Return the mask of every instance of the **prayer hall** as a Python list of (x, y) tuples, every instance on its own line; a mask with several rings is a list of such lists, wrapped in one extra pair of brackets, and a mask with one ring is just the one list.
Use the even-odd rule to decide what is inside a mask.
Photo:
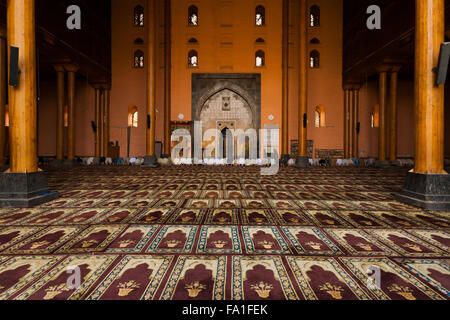
[(450, 83), (447, 76), (450, 57), (450, 0), (17, 0), (0, 0), (0, 300), (109, 300), (198, 301), (365, 300), (450, 300)]

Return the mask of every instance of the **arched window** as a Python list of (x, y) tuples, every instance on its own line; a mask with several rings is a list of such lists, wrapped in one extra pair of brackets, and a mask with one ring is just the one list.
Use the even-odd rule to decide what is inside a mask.
[(131, 127), (137, 128), (138, 126), (138, 110), (136, 106), (132, 105), (128, 107), (128, 126)]
[(320, 53), (316, 50), (314, 50), (310, 52), (310, 68), (319, 68), (320, 66)]
[(144, 68), (144, 53), (140, 50), (136, 50), (134, 54), (134, 68)]
[(198, 55), (197, 51), (193, 50), (190, 50), (188, 56), (188, 66), (191, 67), (198, 67)]
[(137, 27), (143, 27), (144, 25), (144, 8), (141, 6), (139, 5), (134, 8), (134, 26)]
[(137, 38), (134, 40), (134, 44), (137, 45), (144, 45), (144, 40), (141, 38)]
[(320, 40), (317, 38), (313, 38), (310, 40), (310, 44), (320, 44)]
[(256, 26), (265, 26), (265, 7), (260, 5), (256, 7), (255, 12), (255, 22)]
[(315, 112), (315, 127), (317, 128), (324, 127), (326, 126), (325, 119), (325, 107), (322, 105), (320, 105), (316, 107)]
[(378, 128), (379, 126), (379, 106), (377, 103), (373, 108), (371, 115), (371, 128)]
[(188, 12), (188, 25), (193, 26), (198, 26), (198, 18), (199, 20), (198, 8), (195, 6), (193, 5), (189, 7)]
[(310, 26), (313, 27), (319, 27), (320, 25), (320, 10), (319, 6), (315, 5), (314, 5), (310, 7)]
[(258, 50), (255, 54), (255, 63), (256, 67), (261, 67), (265, 66), (265, 52), (261, 50)]
[(257, 38), (255, 42), (259, 44), (264, 44), (265, 42), (266, 41), (262, 38)]
[(198, 40), (195, 38), (190, 38), (188, 41), (188, 43), (193, 44), (198, 44)]

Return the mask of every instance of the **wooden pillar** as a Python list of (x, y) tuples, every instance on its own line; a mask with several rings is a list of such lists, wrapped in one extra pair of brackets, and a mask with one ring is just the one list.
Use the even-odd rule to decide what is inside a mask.
[(101, 155), (101, 146), (102, 148), (101, 139), (101, 90), (100, 86), (95, 86), (95, 123), (96, 127), (95, 136), (95, 157), (100, 159)]
[(147, 112), (146, 135), (146, 156), (151, 157), (154, 162), (155, 152), (156, 120), (156, 57), (155, 53), (156, 49), (156, 27), (155, 0), (148, 0), (148, 6), (149, 10), (148, 15), (149, 19), (148, 36), (147, 42), (148, 46), (147, 81)]
[(65, 71), (64, 66), (60, 65), (55, 65), (54, 67), (56, 71), (57, 75), (57, 105), (56, 138), (56, 160), (64, 160), (64, 117), (65, 95)]
[[(307, 111), (308, 80), (307, 75), (308, 64), (307, 43), (307, 0), (300, 0), (299, 35), (299, 89), (298, 124), (298, 149), (297, 168), (302, 161), (303, 166), (307, 166), (307, 128), (307, 124), (304, 120), (306, 119)], [(300, 160), (302, 157), (303, 161)]]
[(171, 152), (170, 148), (171, 140), (171, 134), (170, 130), (171, 122), (171, 0), (165, 0), (165, 4), (164, 8), (165, 12), (165, 53), (164, 57), (165, 63), (165, 82), (164, 89), (165, 93), (164, 116), (164, 155), (169, 156)]
[(386, 161), (386, 104), (387, 82), (387, 71), (381, 71), (379, 75), (379, 131), (378, 138), (379, 136), (378, 147), (378, 161)]
[(5, 116), (6, 109), (7, 87), (7, 54), (6, 31), (0, 25), (0, 167), (5, 165), (6, 161), (6, 139)]
[[(282, 29), (282, 129), (281, 153), (282, 157), (285, 157), (289, 154), (289, 124), (288, 119), (289, 113), (288, 109), (289, 109), (289, 52), (289, 0), (283, 0)], [(299, 142), (299, 149), (300, 147), (300, 140)]]
[(444, 174), (444, 85), (435, 86), (435, 75), (432, 71), (438, 64), (440, 49), (440, 45), (444, 40), (444, 0), (416, 0), (416, 26), (415, 49), (415, 167), (414, 172), (425, 174)]
[(359, 86), (354, 86), (352, 92), (352, 157), (354, 158), (358, 158), (359, 156), (359, 134), (358, 130), (359, 116)]
[(103, 148), (103, 152), (102, 152), (104, 157), (108, 157), (108, 148), (110, 136), (110, 88), (106, 85), (103, 90), (102, 101), (103, 116), (102, 119), (102, 128)]
[(34, 0), (8, 0), (7, 5), (7, 38), (8, 46), (15, 46), (19, 48), (19, 85), (16, 87), (9, 87), (9, 106), (11, 159), (10, 172), (17, 173), (38, 172), (37, 151), (37, 103), (36, 80), (36, 53), (35, 30), (35, 4)]
[(67, 72), (68, 78), (67, 96), (68, 114), (68, 153), (67, 160), (71, 161), (75, 159), (75, 101), (76, 79), (76, 72), (78, 71), (78, 67), (74, 65), (64, 65)]
[(346, 86), (344, 86), (344, 138), (344, 158), (346, 159), (350, 158), (350, 112), (352, 100), (351, 97), (352, 97), (350, 87)]
[(390, 81), (389, 104), (389, 160), (393, 162), (397, 161), (397, 130), (398, 124), (397, 115), (397, 91), (398, 77), (399, 67), (393, 67), (390, 74)]

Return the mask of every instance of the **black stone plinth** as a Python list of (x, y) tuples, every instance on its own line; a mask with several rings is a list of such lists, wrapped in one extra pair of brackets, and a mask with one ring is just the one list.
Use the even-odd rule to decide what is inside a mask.
[(396, 199), (402, 202), (412, 205), (431, 210), (439, 210), (450, 211), (450, 175), (436, 174), (437, 175), (425, 174), (421, 174), (409, 172), (407, 175), (403, 189), (401, 193), (396, 195)]
[(161, 158), (166, 159), (172, 158), (171, 157), (171, 155), (166, 154), (162, 154), (161, 157)]
[(309, 158), (305, 156), (297, 156), (296, 161), (296, 165), (295, 163), (296, 168), (301, 169), (305, 169), (310, 167), (309, 160)]
[(59, 194), (50, 190), (48, 184), (46, 176), (44, 172), (36, 172), (32, 173), (4, 173), (0, 174), (0, 207), (33, 207), (50, 201), (58, 198)]
[(49, 163), (50, 167), (58, 169), (62, 169), (73, 168), (80, 165), (79, 164), (76, 160), (54, 160)]
[(284, 155), (281, 155), (280, 162), (281, 165), (287, 166), (290, 159), (290, 155), (286, 154), (282, 154)]
[(158, 162), (157, 161), (157, 157), (155, 156), (145, 156), (144, 159), (144, 164), (143, 162), (142, 167), (145, 167), (156, 168), (160, 166)]

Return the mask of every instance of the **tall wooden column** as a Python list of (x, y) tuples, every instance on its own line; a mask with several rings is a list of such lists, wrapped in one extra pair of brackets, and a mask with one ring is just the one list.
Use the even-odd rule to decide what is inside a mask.
[(344, 86), (344, 140), (344, 158), (346, 159), (350, 158), (350, 114), (352, 99), (351, 90), (349, 86)]
[(386, 98), (387, 90), (387, 71), (381, 71), (379, 75), (379, 117), (378, 152), (378, 161), (382, 162), (386, 161), (386, 104), (387, 96)]
[(289, 113), (289, 70), (288, 72), (289, 64), (289, 0), (283, 0), (282, 23), (282, 119), (281, 146), (281, 157), (286, 160), (289, 154), (289, 123), (288, 119)]
[(397, 114), (397, 95), (398, 73), (401, 67), (394, 66), (390, 73), (390, 81), (389, 104), (389, 160), (394, 163), (397, 159), (397, 129), (398, 125)]
[(415, 56), (415, 168), (407, 174), (403, 190), (395, 197), (401, 201), (430, 210), (437, 210), (450, 211), (450, 176), (444, 170), (444, 85), (435, 85), (435, 75), (433, 70), (438, 64), (440, 49), (440, 45), (444, 40), (444, 15), (445, 11), (444, 0), (416, 0)]
[(95, 138), (95, 157), (100, 159), (101, 155), (101, 150), (102, 146), (101, 139), (101, 123), (102, 125), (101, 116), (101, 98), (102, 100), (101, 91), (101, 87), (96, 85), (95, 87), (94, 85), (95, 91), (95, 123), (96, 127)]
[(103, 148), (103, 152), (102, 152), (104, 157), (108, 157), (108, 148), (110, 136), (110, 87), (106, 85), (103, 89), (102, 100), (102, 110), (103, 108), (102, 117), (102, 130)]
[(438, 65), (440, 45), (444, 40), (444, 0), (416, 0), (415, 76), (415, 168), (413, 172), (427, 174), (444, 174), (444, 85), (434, 86), (435, 75), (431, 70)]
[(11, 147), (11, 153), (10, 170), (0, 175), (0, 207), (10, 206), (19, 207), (28, 207), (37, 205), (57, 198), (58, 194), (50, 191), (45, 174), (38, 168), (37, 153), (37, 101), (36, 78), (36, 52), (35, 29), (35, 0), (7, 0), (7, 40), (8, 46), (14, 46), (19, 48), (19, 82), (17, 86), (9, 86), (10, 143)]
[(7, 86), (7, 50), (6, 35), (6, 31), (0, 25), (0, 167), (4, 166), (6, 162), (6, 139), (5, 116), (6, 108)]
[(359, 134), (358, 130), (359, 116), (359, 86), (354, 86), (352, 92), (352, 157), (354, 158), (358, 158), (359, 156)]
[(298, 151), (296, 165), (299, 168), (305, 168), (309, 166), (307, 150), (307, 123), (306, 119), (307, 113), (308, 80), (307, 75), (308, 62), (307, 55), (307, 20), (307, 0), (300, 0), (299, 35), (299, 85), (298, 120)]
[(76, 72), (78, 71), (78, 67), (74, 65), (66, 65), (65, 68), (67, 72), (68, 78), (67, 96), (68, 112), (68, 153), (67, 160), (72, 162), (75, 158), (75, 142), (76, 144), (75, 137), (75, 101), (76, 79)]
[(144, 162), (144, 166), (155, 166), (157, 162), (155, 153), (156, 119), (156, 41), (156, 28), (157, 24), (155, 11), (156, 11), (155, 0), (148, 0), (148, 15), (149, 19), (148, 30), (148, 36), (147, 43), (148, 47), (147, 54), (148, 58), (147, 69), (147, 112), (146, 135), (146, 156)]
[(164, 57), (165, 63), (165, 82), (164, 89), (165, 93), (164, 114), (164, 156), (170, 156), (171, 150), (170, 146), (171, 144), (171, 132), (170, 128), (171, 124), (171, 0), (165, 0), (165, 4), (164, 8), (165, 12), (165, 53)]
[(64, 117), (65, 95), (65, 71), (64, 66), (60, 65), (55, 65), (54, 67), (56, 71), (57, 75), (57, 110), (56, 133), (56, 160), (60, 161), (64, 160)]

